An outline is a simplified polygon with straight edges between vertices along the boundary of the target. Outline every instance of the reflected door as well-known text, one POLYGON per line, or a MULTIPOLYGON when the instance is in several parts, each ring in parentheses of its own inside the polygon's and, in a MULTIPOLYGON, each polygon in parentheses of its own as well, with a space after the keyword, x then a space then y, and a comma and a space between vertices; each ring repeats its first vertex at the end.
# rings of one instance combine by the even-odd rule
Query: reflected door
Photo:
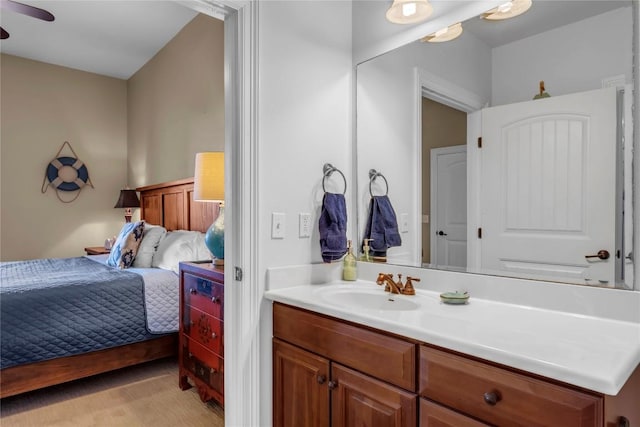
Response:
POLYGON ((466 267, 467 261, 467 192, 466 188, 467 174, 467 160, 466 145, 431 149, 431 194, 432 218, 430 230, 431 234, 431 263, 440 266, 466 267))
POLYGON ((615 245, 616 131, 616 94, 615 87, 576 94, 554 97, 485 109, 482 113, 481 186, 481 215, 482 237, 480 241, 482 268, 516 272, 520 275, 547 275, 556 278, 571 277, 595 284, 614 283, 616 249, 615 245), (595 255, 607 251, 610 255, 607 260, 595 255))

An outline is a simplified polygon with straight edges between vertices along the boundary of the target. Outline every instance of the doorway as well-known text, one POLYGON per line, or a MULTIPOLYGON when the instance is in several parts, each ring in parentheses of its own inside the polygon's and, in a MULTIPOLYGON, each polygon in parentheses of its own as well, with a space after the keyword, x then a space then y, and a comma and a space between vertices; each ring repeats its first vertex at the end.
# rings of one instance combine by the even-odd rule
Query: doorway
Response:
MULTIPOLYGON (((443 256, 447 242, 446 236, 435 234, 441 231, 449 235, 445 227, 438 228, 434 220, 446 220, 445 209, 441 211, 441 215, 437 214, 438 207, 433 197, 438 193, 441 200, 460 200, 460 198, 445 198, 446 189, 456 187, 454 191, 459 192, 463 189, 464 211, 458 212, 466 219, 466 173, 463 182, 453 183, 446 177, 447 173, 444 169, 436 183, 432 178, 433 150, 456 146, 466 146, 467 136, 467 113, 426 97, 422 97, 422 196, 422 264, 437 264, 441 266, 450 265, 447 257, 443 256), (443 190, 436 192, 434 185, 443 190)), ((466 266, 466 244, 464 250, 464 263, 466 266)), ((455 265, 461 263, 460 258, 456 257, 455 265)), ((454 209, 458 211, 460 207, 458 203, 454 209)), ((459 165, 459 158, 454 164, 459 165)), ((454 208, 452 204, 449 208, 454 208)), ((464 227, 466 230, 466 220, 464 227)))

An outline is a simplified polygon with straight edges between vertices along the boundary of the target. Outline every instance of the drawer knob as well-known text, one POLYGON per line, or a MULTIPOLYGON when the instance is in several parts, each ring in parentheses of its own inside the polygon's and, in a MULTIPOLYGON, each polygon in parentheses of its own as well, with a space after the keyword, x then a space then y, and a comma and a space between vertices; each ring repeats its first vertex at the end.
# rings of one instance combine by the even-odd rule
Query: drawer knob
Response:
POLYGON ((324 375, 318 375, 317 378, 317 383, 320 384, 324 384, 326 381, 326 376, 324 375))
POLYGON ((328 386, 329 389, 332 390, 336 389, 338 386, 338 382, 336 381, 329 381, 328 386))
POLYGON ((217 335, 214 331, 211 335, 211 336, 213 339, 217 338, 217 335))
POLYGON ((213 296, 211 299, 212 302, 214 303, 218 303, 220 302, 220 298, 217 296, 213 296))
POLYGON ((192 288, 191 287, 189 291, 191 295, 192 294, 196 294, 197 293, 196 289, 192 288))
POLYGON ((631 426, 630 422, 626 417, 622 416, 618 419, 617 427, 629 427, 631 426))
POLYGON ((217 372, 218 371, 214 368, 210 368, 210 374, 216 374, 217 372))
POLYGON ((501 396, 500 392, 496 390, 492 390, 492 391, 484 393, 483 398, 485 402, 489 405, 493 406, 495 405, 501 400, 501 396))

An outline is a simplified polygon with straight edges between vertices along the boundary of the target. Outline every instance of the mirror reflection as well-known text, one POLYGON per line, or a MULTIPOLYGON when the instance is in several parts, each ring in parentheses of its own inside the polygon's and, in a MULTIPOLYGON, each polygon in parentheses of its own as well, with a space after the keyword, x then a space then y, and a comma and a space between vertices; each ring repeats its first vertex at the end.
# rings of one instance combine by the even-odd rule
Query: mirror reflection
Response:
POLYGON ((633 17, 631 1, 535 1, 525 14, 503 21, 490 21, 477 17, 462 23, 462 33, 453 40, 438 43, 415 41, 357 66, 357 134, 358 226, 362 242, 371 196, 387 193, 395 211, 402 244, 387 250, 387 263, 547 280, 586 285, 626 288, 633 287, 631 187, 633 46, 633 17), (369 182, 369 169, 375 169, 387 179, 369 182))

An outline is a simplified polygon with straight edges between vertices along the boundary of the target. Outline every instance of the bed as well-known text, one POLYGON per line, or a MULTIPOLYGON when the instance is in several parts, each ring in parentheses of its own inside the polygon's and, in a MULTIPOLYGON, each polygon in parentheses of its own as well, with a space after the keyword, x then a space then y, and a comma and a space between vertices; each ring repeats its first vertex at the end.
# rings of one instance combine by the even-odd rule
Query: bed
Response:
MULTIPOLYGON (((136 313, 134 321, 135 329, 123 324, 108 325, 109 321, 101 320, 106 334, 118 335, 117 331, 127 331, 123 340, 124 344, 100 344, 83 338, 74 355, 57 357, 50 354, 41 356, 44 360, 23 363, 18 356, 0 370, 0 398, 6 397, 49 386, 161 358, 177 355, 178 347, 177 331, 164 333, 157 325, 154 333, 149 332, 151 323, 144 315, 145 331, 140 328, 140 315, 136 313), (111 332, 106 326, 112 326, 111 332)), ((217 204, 193 202, 193 178, 164 183, 137 188, 140 193, 141 205, 141 218, 149 224, 157 224, 176 235, 183 233, 175 230, 183 230, 204 232, 217 216, 217 204)), ((92 282, 91 297, 86 297, 96 306, 110 307, 109 292, 120 300, 132 300, 131 305, 116 309, 124 311, 114 318, 119 320, 123 314, 135 311, 132 307, 141 307, 148 311, 151 303, 139 300, 138 295, 150 294, 148 286, 153 282, 148 276, 167 277, 161 269, 146 269, 138 268, 126 269, 122 273, 140 277, 137 281, 133 278, 133 290, 118 282, 101 283, 103 277, 113 273, 114 267, 104 267, 107 256, 72 258, 66 261, 70 266, 56 267, 50 266, 48 260, 34 260, 32 268, 46 270, 65 269, 77 269, 76 276, 100 278, 92 282)), ((67 299, 70 305, 74 305, 73 298, 80 298, 87 287, 83 282, 77 286, 71 294, 61 297, 61 305, 67 299)), ((60 338, 50 334, 40 338, 48 347, 55 348, 60 338)), ((33 329, 35 322, 29 322, 29 314, 25 314, 21 327, 33 329)), ((39 282, 26 276, 27 284, 39 282)), ((165 312, 155 321, 166 322, 160 317, 168 316, 165 312)), ((22 291, 23 298, 27 298, 30 291, 22 291)), ((10 287, 11 283, 3 283, 3 288, 10 287)), ((167 272, 174 275, 174 281, 179 277, 173 272, 167 272)), ((58 275, 72 277, 72 273, 58 275)), ((53 298, 45 294, 41 299, 53 298)), ((37 291, 30 294, 36 299, 37 291)), ((3 311, 9 306, 4 304, 3 311)), ((179 305, 176 299, 175 308, 179 305)), ((89 315, 94 317, 95 311, 89 315)), ((5 361, 3 352, 3 366, 5 361)))

